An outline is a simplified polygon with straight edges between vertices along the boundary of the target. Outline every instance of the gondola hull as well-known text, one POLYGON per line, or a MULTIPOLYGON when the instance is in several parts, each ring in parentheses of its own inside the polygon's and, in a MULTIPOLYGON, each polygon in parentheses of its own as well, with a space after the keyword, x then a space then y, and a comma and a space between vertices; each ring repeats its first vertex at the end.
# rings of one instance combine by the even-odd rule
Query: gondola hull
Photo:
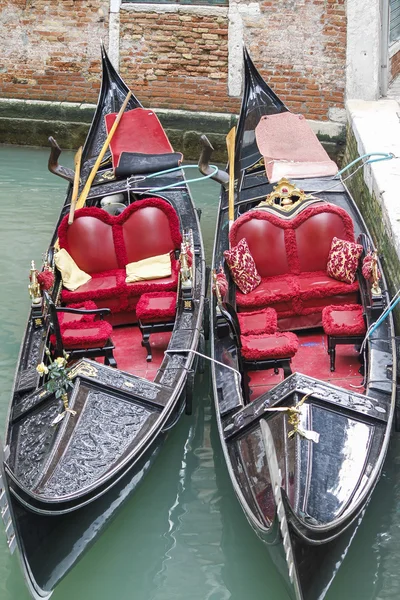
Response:
MULTIPOLYGON (((396 360, 393 322, 390 312, 381 320, 390 302, 386 291, 370 294, 368 282, 360 275, 353 288, 333 292, 337 283, 329 280, 320 265, 328 254, 333 235, 338 238, 359 240, 365 256, 372 246, 366 225, 348 190, 340 180, 324 176, 294 177, 271 183, 265 171, 273 172, 271 165, 259 150, 260 136, 254 131, 262 120, 288 123, 287 109, 263 80, 245 51, 245 89, 237 132, 234 168, 236 182, 234 204, 235 223, 230 230, 227 191, 222 188, 213 257, 213 304, 211 312, 211 336, 213 389, 221 444, 235 493, 251 526, 266 546, 292 598, 296 600, 323 600, 349 548, 381 474, 392 428, 395 404, 396 360), (344 345, 332 356, 322 314, 336 310, 340 312, 357 310, 365 316, 367 331, 361 322, 359 336, 335 340, 344 345), (258 272, 252 291, 239 289, 241 273, 253 270, 251 262, 233 272, 240 260, 239 242, 244 237, 258 272), (329 229, 337 216, 347 224, 338 234, 329 229), (234 263, 230 271, 226 261, 234 263)), ((382 268, 379 264, 380 289, 387 290, 382 268)), ((287 129, 281 133, 295 143, 287 129)), ((333 168, 327 156, 324 168, 333 168)), ((283 168, 299 169, 298 165, 289 164, 283 168)))
MULTIPOLYGON (((50 291, 33 301, 18 361, 1 462, 0 500, 9 548, 18 551, 29 589, 34 598, 46 598, 96 539, 124 502, 136 489, 159 453, 167 435, 185 410, 190 413, 197 360, 194 352, 203 341, 203 315, 205 291, 205 259, 198 217, 182 168, 162 169, 159 165, 177 158, 154 112, 144 110, 132 94, 127 106, 126 122, 136 127, 137 145, 134 149, 135 135, 129 130, 128 143, 121 135, 101 163, 88 193, 85 206, 70 213, 74 173, 57 165, 59 152, 54 141, 49 169, 71 182, 47 255, 47 270, 55 275, 50 291), (70 252, 105 263, 104 276, 96 265, 89 282, 92 287, 90 302, 72 299, 74 290, 63 287, 53 256, 67 245, 70 252), (170 272, 127 283, 126 264, 153 260, 155 245, 170 262, 170 272), (55 364, 67 365, 69 383, 62 398, 42 378, 55 364), (112 161, 116 155, 117 141, 128 155, 127 174, 116 174, 112 161), (107 341, 89 344, 94 331, 97 336, 103 331, 113 332, 107 341), (57 354, 59 342, 67 344, 67 330, 73 339, 65 354, 57 354), (58 313, 72 320, 61 330, 58 313), (100 313, 110 320, 103 325, 96 320, 100 313), (143 304, 141 318, 135 312, 140 299, 143 304), (92 246, 77 251, 88 239, 92 246), (140 161, 140 175, 132 160, 140 161), (64 306, 75 307, 63 313, 64 306)), ((79 191, 81 196, 107 136, 105 116, 119 111, 128 91, 103 50, 103 77, 98 106, 82 152, 79 191)), ((87 293, 81 283, 77 293, 87 293)))

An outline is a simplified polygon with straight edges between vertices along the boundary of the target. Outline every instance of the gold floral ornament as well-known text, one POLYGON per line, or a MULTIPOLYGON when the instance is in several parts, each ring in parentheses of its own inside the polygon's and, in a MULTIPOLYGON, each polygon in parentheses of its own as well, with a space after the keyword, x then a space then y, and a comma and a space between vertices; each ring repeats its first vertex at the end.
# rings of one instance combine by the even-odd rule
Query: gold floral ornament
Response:
POLYGON ((45 351, 50 363, 47 367, 42 361, 36 368, 37 372, 42 376, 47 375, 49 376, 45 386, 46 390, 55 394, 55 397, 62 400, 64 407, 64 411, 60 414, 52 421, 52 425, 56 425, 63 420, 67 413, 70 413, 73 417, 78 413, 69 407, 67 391, 69 387, 73 387, 70 375, 70 370, 67 366, 67 362, 69 355, 64 352, 63 357, 58 357, 53 361, 49 350, 47 347, 45 351))

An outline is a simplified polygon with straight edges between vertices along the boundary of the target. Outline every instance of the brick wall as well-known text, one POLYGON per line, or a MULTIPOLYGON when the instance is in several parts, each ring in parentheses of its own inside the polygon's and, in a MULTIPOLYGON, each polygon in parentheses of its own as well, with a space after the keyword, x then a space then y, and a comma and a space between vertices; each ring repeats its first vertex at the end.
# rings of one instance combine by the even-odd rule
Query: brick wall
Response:
POLYGON ((100 38, 108 39, 108 2, 97 0, 60 0, 56 1, 40 0, 0 0, 0 46, 2 50, 0 57, 0 97, 61 101, 71 101, 96 102, 99 90, 100 52, 100 38), (99 9, 103 9, 104 17, 99 14, 99 9))
POLYGON ((390 81, 392 81, 396 76, 400 74, 400 50, 390 58, 390 81))
MULTIPOLYGON (((155 108, 181 109, 213 112, 238 113, 241 99, 229 96, 228 83, 228 39, 228 17, 217 11, 198 11, 181 6, 179 12, 157 13, 128 10, 124 4, 120 12, 120 72, 142 102, 155 108)), ((0 0, 0 41, 2 49, 0 60, 0 97, 61 101, 95 102, 99 91, 100 39, 108 43, 108 0, 0 0)), ((240 46, 244 38, 256 65, 290 109, 318 121, 329 119, 329 108, 344 108, 346 34, 345 0, 256 0, 250 4, 253 10, 245 12, 241 0, 231 0, 243 26, 235 43, 240 46)))
POLYGON ((228 23, 226 17, 208 15, 204 16, 191 13, 143 13, 122 10, 120 18, 120 72, 126 82, 135 90, 139 90, 138 94, 143 103, 164 108, 226 112, 238 112, 240 105, 239 98, 230 98, 227 94, 228 62, 228 23))
POLYGON ((346 23, 345 0, 265 0, 260 3, 261 17, 244 18, 245 32, 245 41, 256 64, 276 92, 294 112, 303 113, 308 119, 323 120, 328 119, 328 108, 344 108, 346 52, 346 23))

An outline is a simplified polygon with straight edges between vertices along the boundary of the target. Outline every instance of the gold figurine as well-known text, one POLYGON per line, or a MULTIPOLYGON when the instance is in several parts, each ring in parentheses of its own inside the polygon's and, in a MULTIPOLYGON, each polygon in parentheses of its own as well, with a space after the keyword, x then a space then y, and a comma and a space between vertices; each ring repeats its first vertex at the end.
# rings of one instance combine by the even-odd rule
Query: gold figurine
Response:
POLYGON ((32 259, 31 263, 30 274, 29 279, 30 277, 30 283, 28 286, 29 294, 31 298, 32 305, 36 306, 42 303, 41 291, 39 283, 37 277, 37 272, 34 261, 32 259))

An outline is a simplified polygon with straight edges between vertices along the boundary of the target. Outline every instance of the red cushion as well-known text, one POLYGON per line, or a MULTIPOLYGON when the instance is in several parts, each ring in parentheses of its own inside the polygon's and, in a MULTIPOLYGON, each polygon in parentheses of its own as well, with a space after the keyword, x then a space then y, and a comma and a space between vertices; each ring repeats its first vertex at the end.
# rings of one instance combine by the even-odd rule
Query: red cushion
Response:
POLYGON ((242 238, 246 239, 251 253, 257 266, 257 269, 261 277, 268 277, 285 274, 289 272, 289 266, 287 258, 285 242, 285 230, 279 226, 279 220, 276 224, 262 218, 258 218, 255 212, 253 218, 244 221, 241 225, 242 216, 232 226, 230 237, 232 246, 235 246, 242 238), (269 249, 273 248, 273 251, 266 251, 266 242, 269 249))
POLYGON ((268 334, 275 333, 277 329, 277 312, 271 308, 267 308, 249 313, 239 313, 238 318, 240 327, 241 335, 247 335, 268 334))
POLYGON ((89 299, 94 300, 102 298, 112 298, 117 295, 118 296, 126 292, 125 276, 126 278, 125 270, 120 269, 101 273, 94 273, 91 280, 86 283, 73 292, 65 289, 62 292, 62 300, 67 303, 76 301, 81 302, 89 299))
POLYGON ((289 332, 278 333, 280 332, 268 335, 250 335, 241 337, 242 347, 242 356, 248 360, 262 360, 294 357, 298 349, 299 343, 297 336, 293 333, 289 332))
POLYGON ((294 285, 294 276, 286 275, 267 278, 262 278, 261 283, 253 290, 247 294, 242 294, 238 290, 236 294, 237 306, 245 308, 254 307, 262 307, 271 305, 273 303, 291 300, 296 292, 294 285))
POLYGON ((359 287, 357 282, 349 284, 332 278, 324 271, 316 271, 312 272, 304 272, 299 274, 296 278, 296 284, 298 285, 299 295, 303 300, 315 298, 320 298, 338 294, 344 294, 357 291, 359 287))
POLYGON ((149 198, 145 200, 136 202, 129 206, 118 218, 118 223, 122 229, 122 238, 125 249, 124 265, 153 256, 165 254, 179 248, 182 241, 178 215, 172 206, 165 201, 157 198, 149 198))
POLYGON ((240 291, 244 294, 248 294, 260 284, 261 278, 258 273, 255 264, 248 247, 246 239, 242 238, 237 245, 228 250, 224 251, 224 256, 231 273, 233 279, 240 291))
POLYGON ((103 347, 108 338, 111 336, 112 330, 112 326, 108 323, 104 321, 98 321, 90 327, 83 327, 80 329, 65 329, 62 333, 62 338, 64 349, 87 349, 103 347))
POLYGON ((303 271, 321 270, 326 268, 326 264, 331 242, 334 236, 350 241, 354 241, 354 228, 351 218, 343 208, 327 203, 307 207, 293 219, 284 219, 265 211, 259 210, 249 211, 237 219, 231 229, 229 236, 231 245, 236 245, 241 238, 246 237, 250 251, 254 258, 258 272, 263 278, 280 275, 287 273, 297 274, 303 271))
POLYGON ((363 306, 356 304, 352 305, 332 306, 325 307, 322 312, 322 322, 324 330, 327 335, 337 336, 344 335, 364 335, 366 332, 366 328, 363 316, 363 306))
POLYGON ((160 322, 171 321, 175 317, 176 311, 176 306, 177 294, 174 292, 157 292, 153 293, 147 293, 142 295, 136 307, 136 314, 138 319, 142 322, 160 322))
POLYGON ((181 243, 180 223, 179 218, 174 208, 165 200, 154 197, 134 202, 118 216, 109 215, 106 211, 95 207, 87 207, 77 210, 72 224, 68 226, 68 214, 63 218, 58 229, 60 247, 66 249, 81 269, 90 274, 125 268, 126 264, 150 257, 166 253, 179 248, 181 243))
POLYGON ((175 259, 171 259, 171 267, 172 269, 171 276, 153 280, 139 281, 132 283, 124 284, 130 299, 133 296, 140 296, 145 293, 169 291, 173 291, 177 289, 180 265, 179 261, 175 259))
POLYGON ((344 220, 342 214, 335 214, 328 212, 323 212, 318 214, 312 215, 295 229, 296 242, 299 265, 300 272, 305 271, 317 271, 326 269, 327 262, 333 237, 354 240, 352 232, 351 237, 347 237, 346 230, 348 224, 347 220, 344 220))
POLYGON ((359 259, 363 250, 362 246, 358 244, 334 237, 332 243, 327 263, 327 272, 329 276, 346 283, 352 284, 355 280, 356 271, 358 266, 359 259))
MULTIPOLYGON (((84 314, 82 315, 58 311, 57 315, 60 328, 61 332, 66 328, 79 328, 82 323, 92 323, 95 319, 96 314, 84 314)), ((96 304, 92 301, 87 301, 79 303, 69 305, 65 308, 71 308, 88 310, 92 310, 97 309, 96 304)))

